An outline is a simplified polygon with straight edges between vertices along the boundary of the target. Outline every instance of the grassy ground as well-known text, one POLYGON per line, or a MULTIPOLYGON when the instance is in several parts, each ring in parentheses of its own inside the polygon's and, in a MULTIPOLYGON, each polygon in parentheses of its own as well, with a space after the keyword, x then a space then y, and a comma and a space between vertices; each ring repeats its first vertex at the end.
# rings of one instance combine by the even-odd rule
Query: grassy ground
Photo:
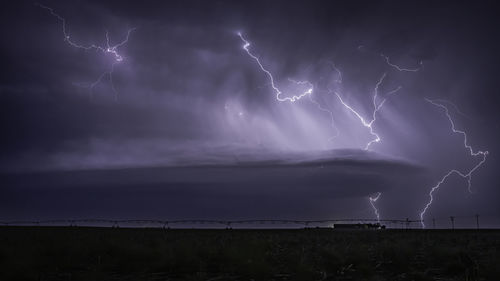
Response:
POLYGON ((0 280, 392 280, 500 280, 500 231, 449 231, 388 230, 378 231, 335 231, 331 229, 267 230, 182 230, 63 227, 0 227, 0 280))

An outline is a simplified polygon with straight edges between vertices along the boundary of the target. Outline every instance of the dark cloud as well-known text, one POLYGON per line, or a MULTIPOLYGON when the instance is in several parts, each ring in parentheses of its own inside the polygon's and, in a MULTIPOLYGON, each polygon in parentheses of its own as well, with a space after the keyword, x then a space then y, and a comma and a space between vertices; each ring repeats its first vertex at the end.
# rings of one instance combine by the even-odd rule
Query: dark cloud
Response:
MULTIPOLYGON (((330 213, 323 213, 335 199, 350 200, 361 197, 367 199, 369 195, 399 188, 403 183, 411 181, 413 187, 426 182, 427 174, 422 167, 396 160, 388 160, 372 153, 349 151, 332 151, 328 155, 316 153, 301 155, 283 155, 266 158, 253 155, 240 163, 236 155, 213 154, 204 161, 193 163, 180 162, 162 167, 107 169, 9 173, 1 176, 4 187, 2 191, 2 210, 11 218, 33 214, 38 218, 48 218, 58 212, 65 217, 75 217, 112 216, 116 218, 166 216, 170 218, 215 218, 222 215, 229 218, 260 217, 331 217, 330 213), (54 203, 50 197, 58 198, 54 203)), ((364 206, 356 207, 366 214, 364 206)), ((348 214, 351 210, 336 215, 348 214)))
MULTIPOLYGON (((468 142, 476 148, 490 150, 490 158, 472 179, 479 192, 466 211, 459 208, 464 196, 448 186, 462 186, 462 181, 453 179, 439 195, 448 200, 434 209, 437 215, 477 210, 499 214, 494 198, 498 198, 496 148, 499 141, 498 126, 500 101, 497 88, 498 10, 492 0, 472 3, 449 1, 429 2, 365 1, 333 2, 325 1, 149 1, 145 3, 116 1, 79 1, 71 3, 51 1, 44 3, 66 18, 72 38, 81 42, 104 44, 107 29, 113 42, 121 41, 129 28, 136 27, 126 45, 119 49, 126 59, 116 67, 113 80, 119 95, 116 102, 107 78, 91 92, 74 84, 94 80, 111 66, 109 58, 97 52, 74 49, 63 41, 60 21, 30 1, 4 7, 0 13, 0 31, 4 40, 0 46, 0 56, 3 66, 0 77, 0 128, 2 132, 0 166, 8 183, 7 196, 21 196, 14 187, 21 183, 32 201, 40 194, 40 207, 89 194, 78 209, 84 211, 89 200, 118 196, 122 212, 132 197, 146 196, 130 210, 147 209, 148 199, 157 202, 158 214, 166 214, 170 208, 162 209, 159 198, 166 197, 162 186, 168 186, 168 193, 183 194, 176 204, 194 198, 190 205, 199 205, 199 198, 212 198, 201 209, 193 208, 192 215, 228 201, 218 199, 235 196, 246 202, 265 202, 271 207, 277 194, 290 200, 282 209, 311 205, 320 200, 325 200, 315 215, 354 211, 353 199, 359 208, 368 208, 365 197, 372 192, 384 191, 382 208, 387 216, 416 216, 432 184, 451 168, 468 169, 479 159, 468 156, 460 136, 451 134, 444 113, 424 101, 422 97, 443 98, 454 102, 465 115, 452 112, 459 128, 468 130, 468 142), (331 109, 341 135, 332 142, 328 139, 333 135, 329 115, 307 100, 291 104, 277 102, 266 77, 244 52, 236 31, 242 31, 252 44, 251 48, 275 75, 277 84, 288 92, 298 91, 286 78, 311 81, 315 86, 315 97, 322 106, 331 109), (372 148, 378 153, 374 161, 370 155, 355 153, 340 161, 337 155, 363 147, 372 136, 354 115, 343 107, 327 89, 333 86, 366 118, 371 114, 373 88, 384 71, 388 76, 380 88, 381 96, 401 85, 403 90, 388 100, 374 127, 383 140, 372 148), (380 53, 390 56, 393 62, 412 68, 423 62, 423 69, 416 73, 401 73, 386 65, 380 53), (309 169, 303 162, 327 166, 325 172, 302 178, 287 177, 309 169), (237 194, 223 182, 209 180, 220 170, 231 184, 239 187, 237 194), (71 195, 72 176, 96 179, 86 182, 71 195), (425 167, 426 174, 409 172, 401 161, 425 167), (342 86, 331 84, 337 76, 330 66, 331 61, 342 71, 342 86), (186 176, 176 183, 170 176, 175 169, 186 176), (187 168, 193 165, 216 165, 220 168, 187 168), (267 189, 265 183, 278 185, 280 190, 267 189), (126 185, 136 175, 139 181, 126 185), (148 186, 143 196, 139 186, 148 186), (299 200, 308 193, 307 203, 299 200), (112 178, 112 187, 104 188, 112 178), (195 185, 190 177, 200 179, 195 185), (330 199, 336 201, 329 210, 330 199), (315 186, 308 192, 307 185, 315 186)), ((24 210, 26 217, 39 211, 27 208, 21 199, 10 204, 13 216, 24 210)))

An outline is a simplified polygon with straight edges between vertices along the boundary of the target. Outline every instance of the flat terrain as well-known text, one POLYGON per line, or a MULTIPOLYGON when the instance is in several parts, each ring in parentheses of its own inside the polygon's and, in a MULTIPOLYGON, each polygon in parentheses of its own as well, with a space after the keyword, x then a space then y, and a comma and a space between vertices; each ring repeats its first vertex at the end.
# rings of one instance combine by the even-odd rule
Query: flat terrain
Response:
POLYGON ((431 230, 427 231, 415 230, 338 231, 331 229, 257 230, 206 230, 62 227, 0 227, 0 280, 252 280, 500 280, 500 230, 431 230))

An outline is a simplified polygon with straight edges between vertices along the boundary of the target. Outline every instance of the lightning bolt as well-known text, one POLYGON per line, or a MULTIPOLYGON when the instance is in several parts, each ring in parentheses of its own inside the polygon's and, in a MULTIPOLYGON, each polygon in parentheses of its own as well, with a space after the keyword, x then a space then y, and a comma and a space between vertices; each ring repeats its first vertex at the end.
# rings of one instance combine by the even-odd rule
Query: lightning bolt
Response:
POLYGON ((312 95, 310 95, 309 98, 310 102, 314 104, 319 110, 324 112, 328 114, 330 118, 330 124, 332 128, 332 130, 336 133, 328 139, 330 140, 328 141, 332 141, 340 135, 339 131, 335 124, 335 122, 334 115, 332 111, 322 106, 320 103, 313 99, 312 95))
POLYGON ((372 112, 372 119, 369 121, 365 120, 362 115, 344 101, 339 93, 334 91, 335 94, 338 98, 342 105, 354 114, 360 121, 364 127, 368 128, 370 133, 373 137, 373 139, 369 141, 366 145, 364 149, 368 150, 373 143, 377 143, 381 141, 380 137, 374 130, 373 125, 377 118, 377 114, 381 109, 387 100, 388 97, 398 92, 402 87, 400 86, 393 90, 387 93, 385 97, 378 103, 378 99, 379 93, 378 95, 380 85, 382 84, 386 76, 386 73, 384 73, 376 84, 374 89, 373 100, 373 106, 374 108, 372 112))
POLYGON ((379 191, 375 197, 369 197, 369 201, 371 206, 372 207, 377 218, 377 220, 380 224, 380 217, 379 212, 375 204, 379 198, 380 198, 382 193, 380 192, 379 191))
MULTIPOLYGON (((332 129, 335 133, 336 134, 329 138, 329 141, 333 141, 334 139, 340 135, 340 133, 335 123, 334 115, 332 111, 324 107, 318 102, 314 100, 312 95, 309 96, 311 102, 316 105, 316 106, 319 110, 324 112, 328 114, 330 118, 330 122, 332 129)), ((330 62, 328 63, 337 74, 337 78, 332 81, 339 84, 342 84, 342 72, 336 67, 334 63, 330 62)), ((331 93, 331 91, 329 88, 329 93, 331 93)))
POLYGON ((421 66, 414 68, 407 68, 401 67, 391 62, 389 57, 383 54, 380 54, 385 60, 388 65, 392 67, 401 72, 416 72, 420 71, 423 66, 423 61, 420 61, 419 64, 421 66))
MULTIPOLYGON (((275 93, 276 101, 283 102, 287 101, 293 103, 307 96, 309 97, 309 101, 315 105, 319 110, 328 114, 330 119, 330 124, 335 134, 328 139, 331 141, 336 138, 339 134, 338 129, 335 124, 334 115, 332 111, 322 106, 318 101, 313 98, 314 86, 311 82, 307 81, 298 81, 288 78, 289 81, 297 85, 306 85, 307 89, 302 93, 298 95, 293 95, 290 97, 282 97, 283 93, 275 84, 275 80, 271 72, 264 67, 259 58, 250 51, 251 43, 243 36, 241 32, 238 32, 237 34, 244 44, 243 43, 243 48, 250 57, 257 63, 260 68, 268 77, 270 84, 272 88, 275 93)), ((341 82, 341 74, 336 67, 332 64, 333 67, 338 71, 340 79, 335 81, 341 82)))
POLYGON ((335 134, 329 138, 329 141, 333 141, 335 138, 339 136, 339 132, 337 126, 336 128, 335 122, 334 115, 332 111, 322 106, 319 102, 314 99, 312 93, 314 88, 312 83, 311 83, 307 81, 298 81, 288 78, 289 81, 295 84, 300 85, 307 85, 310 89, 307 91, 310 102, 314 104, 319 110, 324 112, 328 114, 330 118, 330 124, 335 134))
POLYGON ((342 83, 343 75, 342 77, 342 72, 338 69, 334 63, 330 62, 330 65, 335 72, 337 72, 338 77, 333 81, 340 84, 342 83))
MULTIPOLYGON (((375 141, 378 142, 380 141, 380 137, 373 131, 372 125, 376 119, 376 112, 381 109, 385 102, 386 98, 383 99, 380 104, 377 104, 378 88, 385 78, 386 74, 384 73, 383 75, 376 85, 374 92, 373 102, 374 104, 374 111, 372 117, 374 118, 368 124, 363 117, 343 101, 338 93, 335 93, 343 105, 356 115, 360 120, 363 125, 369 127, 372 135, 376 136, 375 140, 369 142, 365 148, 365 150, 369 148, 370 144, 375 141)), ((370 196, 368 197, 370 205, 373 210, 378 222, 380 223, 380 214, 378 209, 375 205, 383 193, 379 192, 374 197, 370 196)), ((332 62, 331 66, 338 74, 338 78, 334 82, 338 83, 342 83, 342 73, 332 62)), ((392 95, 401 89, 401 87, 399 87, 394 90, 388 93, 388 95, 392 95)), ((333 121, 333 112, 329 111, 332 116, 332 123, 333 121)))
POLYGON ((113 45, 110 42, 110 38, 107 30, 105 34, 106 41, 106 45, 102 46, 94 44, 87 45, 83 45, 76 42, 72 40, 70 34, 67 30, 66 19, 61 16, 54 11, 54 9, 36 2, 35 5, 50 12, 51 15, 55 17, 61 22, 61 26, 64 40, 67 43, 71 46, 75 48, 81 49, 85 51, 93 50, 101 52, 105 55, 111 56, 113 59, 109 69, 101 74, 95 81, 88 83, 81 83, 76 85, 87 85, 87 86, 92 94, 93 88, 97 85, 107 76, 109 77, 109 81, 115 97, 116 101, 118 93, 113 82, 113 73, 116 65, 122 62, 124 58, 118 51, 118 49, 127 43, 130 35, 136 28, 132 28, 128 30, 125 37, 122 41, 118 43, 113 45))
MULTIPOLYGON (((271 72, 265 68, 259 58, 250 51, 250 42, 244 38, 242 34, 237 34, 244 43, 243 48, 250 57, 257 63, 260 68, 268 77, 271 86, 276 96, 276 100, 282 102, 286 101, 295 102, 308 95, 310 101, 320 110, 329 114, 332 127, 336 133, 334 137, 338 136, 339 132, 335 125, 334 116, 332 111, 322 106, 318 101, 313 98, 313 94, 314 88, 313 84, 307 81, 296 81, 289 78, 289 81, 298 85, 305 85, 309 88, 300 95, 294 95, 290 97, 282 97, 283 93, 275 84, 275 80, 271 72)), ((362 125, 368 129, 373 138, 366 145, 364 149, 368 150, 372 144, 381 142, 381 138, 378 133, 374 130, 374 124, 377 120, 377 115, 384 105, 389 97, 397 93, 403 87, 399 86, 385 94, 382 99, 379 95, 379 89, 388 74, 384 73, 380 78, 374 87, 372 101, 373 105, 373 109, 370 120, 365 119, 360 113, 342 99, 341 95, 336 91, 328 90, 337 96, 341 104, 358 118, 362 125)), ((448 111, 448 108, 441 104, 427 99, 427 101, 436 106, 443 108, 451 124, 452 132, 464 135, 464 146, 469 152, 471 156, 482 156, 482 160, 479 163, 466 173, 454 169, 447 173, 431 190, 429 194, 430 200, 420 215, 421 217, 422 227, 425 227, 423 219, 425 213, 433 201, 433 194, 448 177, 455 174, 467 179, 469 192, 471 192, 471 178, 474 171, 477 170, 485 161, 489 151, 481 151, 475 152, 467 142, 467 136, 465 132, 457 129, 448 111)), ((415 68, 405 68, 392 63, 388 56, 381 54, 387 64, 398 71, 403 72, 417 72, 421 70, 424 62, 420 61, 420 66, 415 68)), ((370 196, 369 201, 372 208, 378 221, 380 221, 380 214, 375 204, 383 194, 379 191, 376 196, 370 196)), ((342 72, 332 64, 332 68, 338 73, 338 79, 333 82, 342 83, 342 72)), ((452 104, 457 110, 457 112, 461 113, 454 104, 452 104)))
POLYGON ((470 119, 470 117, 464 113, 459 109, 457 105, 452 102, 448 100, 442 99, 434 99, 433 101, 437 103, 441 103, 441 104, 445 103, 451 105, 456 112, 461 115, 469 119, 470 119))
POLYGON ((243 36, 241 32, 236 33, 244 43, 243 48, 250 57, 256 61, 260 68, 268 77, 270 81, 272 88, 276 95, 276 99, 281 102, 287 101, 291 102, 295 102, 308 95, 312 95, 313 89, 312 84, 306 81, 301 82, 298 84, 309 84, 311 87, 300 95, 294 95, 290 97, 281 97, 282 91, 275 85, 274 78, 271 72, 264 67, 259 58, 250 51, 250 42, 246 40, 243 36))
POLYGON ((475 152, 470 144, 469 146, 466 132, 455 128, 455 124, 451 116, 447 107, 443 104, 439 103, 435 100, 431 100, 426 98, 425 100, 431 104, 442 109, 447 117, 450 123, 452 132, 463 136, 463 144, 465 149, 469 152, 470 156, 475 157, 481 157, 481 160, 467 172, 462 172, 458 170, 454 169, 451 170, 441 178, 436 185, 432 187, 429 193, 429 200, 420 214, 422 228, 425 228, 424 217, 426 212, 432 204, 434 200, 433 194, 437 191, 444 182, 451 176, 455 174, 467 180, 468 190, 472 194, 471 186, 472 174, 486 161, 487 155, 490 153, 487 151, 483 151, 479 150, 475 152))

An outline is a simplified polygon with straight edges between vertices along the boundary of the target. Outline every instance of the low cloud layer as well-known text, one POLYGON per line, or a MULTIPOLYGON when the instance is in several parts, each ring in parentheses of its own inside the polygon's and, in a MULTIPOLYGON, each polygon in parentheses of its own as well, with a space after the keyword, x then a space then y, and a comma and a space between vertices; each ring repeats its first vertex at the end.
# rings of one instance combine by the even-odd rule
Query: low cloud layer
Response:
POLYGON ((206 160, 161 167, 132 168, 71 171, 51 171, 3 175, 2 208, 13 217, 37 214, 37 218, 49 218, 59 211, 63 218, 109 216, 122 219, 132 216, 136 218, 164 217, 182 219, 196 218, 215 219, 221 216, 230 219, 261 217, 265 218, 282 217, 296 218, 337 217, 342 214, 348 216, 354 209, 367 216, 366 201, 352 209, 346 202, 356 201, 360 197, 367 201, 367 197, 381 191, 388 194, 401 188, 409 189, 408 182, 415 188, 419 184, 425 183, 426 173, 424 169, 409 163, 387 159, 376 154, 363 151, 351 150, 325 153, 315 153, 288 155, 264 155, 240 162, 235 154, 218 155, 206 160), (335 211, 341 206, 345 208, 344 212, 335 211), (48 199, 53 196, 58 198, 57 202, 48 199))

